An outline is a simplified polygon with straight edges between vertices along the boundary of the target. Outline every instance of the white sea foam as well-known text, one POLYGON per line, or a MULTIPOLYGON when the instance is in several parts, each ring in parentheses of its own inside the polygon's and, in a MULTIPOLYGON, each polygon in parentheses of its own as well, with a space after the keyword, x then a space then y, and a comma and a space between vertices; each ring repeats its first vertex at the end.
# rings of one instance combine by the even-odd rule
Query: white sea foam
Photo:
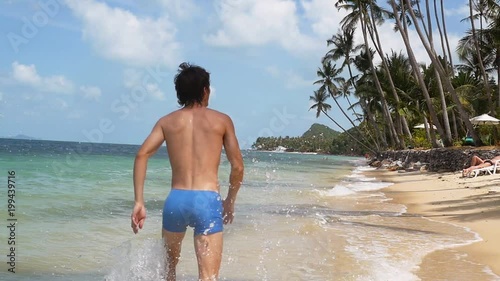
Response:
POLYGON ((334 196, 344 196, 351 195, 355 193, 356 192, 342 185, 336 185, 334 188, 325 190, 317 190, 317 191, 321 196, 325 196, 329 197, 334 196))
POLYGON ((109 273, 105 278, 106 281, 130 281, 134 280, 139 281, 150 281, 163 280, 164 272, 165 252, 162 239, 148 239, 138 242, 133 242, 129 241, 114 249, 113 253, 115 261, 109 273))
POLYGON ((374 191, 379 190, 392 185, 392 183, 384 182, 380 181, 373 177, 367 177, 361 173, 364 171, 375 169, 367 166, 358 166, 353 170, 352 174, 349 175, 343 180, 338 184, 337 184, 331 189, 325 191, 323 190, 319 190, 320 195, 325 196, 345 196, 355 194, 361 192, 374 191))

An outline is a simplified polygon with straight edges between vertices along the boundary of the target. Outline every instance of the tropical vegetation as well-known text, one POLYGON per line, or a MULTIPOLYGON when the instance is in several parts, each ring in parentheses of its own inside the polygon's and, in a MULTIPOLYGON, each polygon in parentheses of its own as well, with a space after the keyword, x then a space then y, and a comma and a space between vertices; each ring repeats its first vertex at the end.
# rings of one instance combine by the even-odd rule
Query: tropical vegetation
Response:
POLYGON ((283 137, 259 137, 252 146, 253 149, 271 151, 277 150, 279 147, 283 147, 287 152, 311 152, 333 154, 343 154, 338 151, 332 150, 332 146, 333 140, 339 137, 340 133, 322 124, 314 123, 301 137, 291 137, 287 136, 283 137))
POLYGON ((446 27, 451 24, 446 21, 444 0, 389 0, 382 4, 374 0, 337 0, 332 2, 337 8, 349 12, 341 21, 341 28, 327 40, 327 45, 332 48, 323 56, 317 72, 318 80, 314 83, 318 88, 308 99, 313 102, 310 110, 315 111, 317 117, 323 114, 344 132, 335 139, 338 146, 340 139, 358 150, 366 152, 376 152, 389 149, 401 149, 414 146, 433 147, 460 145, 465 136, 471 137, 476 145, 498 143, 497 126, 474 126, 469 118, 485 113, 500 118, 500 106, 499 83, 500 77, 500 0, 468 0, 469 15, 462 20, 469 23, 470 27, 460 40, 457 49, 451 49, 446 27), (393 52, 391 47, 381 41, 379 29, 383 22, 391 22, 405 46, 404 52, 393 52), (415 41, 410 41, 410 32, 417 33, 431 64, 423 64, 417 61, 414 49, 415 41), (339 124, 340 118, 346 118, 352 126, 348 131, 339 124), (340 97, 347 99, 349 106, 347 113, 339 104, 340 97), (354 42, 357 33, 362 34, 363 42, 354 42), (332 115, 332 104, 338 114, 332 115), (424 124, 422 129, 414 128, 418 124, 424 124))

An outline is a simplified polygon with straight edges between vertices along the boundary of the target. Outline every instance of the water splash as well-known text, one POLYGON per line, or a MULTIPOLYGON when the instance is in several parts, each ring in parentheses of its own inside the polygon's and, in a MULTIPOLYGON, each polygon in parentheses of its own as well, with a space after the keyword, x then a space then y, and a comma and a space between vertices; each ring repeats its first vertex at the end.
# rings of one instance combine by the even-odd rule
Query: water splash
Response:
POLYGON ((127 241, 112 251, 113 256, 115 261, 109 273, 105 278, 106 281, 149 281, 164 280, 165 264, 166 253, 162 239, 148 239, 141 241, 127 241))

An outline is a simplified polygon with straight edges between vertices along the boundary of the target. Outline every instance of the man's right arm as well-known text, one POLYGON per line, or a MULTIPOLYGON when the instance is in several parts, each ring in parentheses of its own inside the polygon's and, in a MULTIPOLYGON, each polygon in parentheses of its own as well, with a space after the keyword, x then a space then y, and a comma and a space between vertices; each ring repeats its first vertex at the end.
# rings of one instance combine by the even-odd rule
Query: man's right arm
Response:
POLYGON ((225 224, 232 222, 234 215, 234 205, 236 198, 238 192, 242 183, 244 170, 243 160, 242 157, 237 138, 236 138, 234 126, 232 120, 227 116, 226 124, 226 128, 225 133, 223 139, 223 143, 227 158, 231 165, 231 169, 229 181, 230 184, 227 197, 224 201, 224 213, 223 215, 225 224))

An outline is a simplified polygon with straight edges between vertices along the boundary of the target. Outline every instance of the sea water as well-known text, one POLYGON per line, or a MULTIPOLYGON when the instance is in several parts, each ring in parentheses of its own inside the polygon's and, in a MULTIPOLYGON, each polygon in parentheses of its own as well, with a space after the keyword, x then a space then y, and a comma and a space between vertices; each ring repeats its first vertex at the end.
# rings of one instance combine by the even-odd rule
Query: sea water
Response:
MULTIPOLYGON (((363 176, 363 170, 369 169, 362 158, 337 156, 263 152, 245 150, 243 154, 245 165, 244 183, 238 195, 234 223, 225 227, 223 256, 220 274, 222 280, 396 280, 404 281, 419 280, 416 273, 423 258, 433 251, 469 244, 481 240, 476 234, 463 228, 431 220, 407 213, 405 206, 392 203, 381 190, 391 184, 363 176)), ((134 145, 102 144, 44 141, 0 139, 0 174, 5 185, 0 194, 0 280, 111 280, 115 281, 159 280, 163 274, 164 249, 161 239, 161 212, 171 179, 171 170, 164 146, 149 162, 145 191, 147 217, 144 229, 134 236, 130 226, 130 216, 134 200, 132 178, 134 156, 139 147, 134 145), (17 222, 15 230, 15 273, 10 273, 8 237, 13 235, 8 230, 7 184, 8 171, 16 171, 15 218, 17 222)), ((464 257, 457 253, 455 259, 442 266, 450 280, 499 280, 486 266, 478 264, 462 266, 464 257)), ((182 246, 181 259, 178 266, 178 280, 196 280, 197 268, 192 239, 192 230, 188 230, 182 246)), ((219 176, 223 197, 227 192, 230 165, 222 154, 219 176)))

